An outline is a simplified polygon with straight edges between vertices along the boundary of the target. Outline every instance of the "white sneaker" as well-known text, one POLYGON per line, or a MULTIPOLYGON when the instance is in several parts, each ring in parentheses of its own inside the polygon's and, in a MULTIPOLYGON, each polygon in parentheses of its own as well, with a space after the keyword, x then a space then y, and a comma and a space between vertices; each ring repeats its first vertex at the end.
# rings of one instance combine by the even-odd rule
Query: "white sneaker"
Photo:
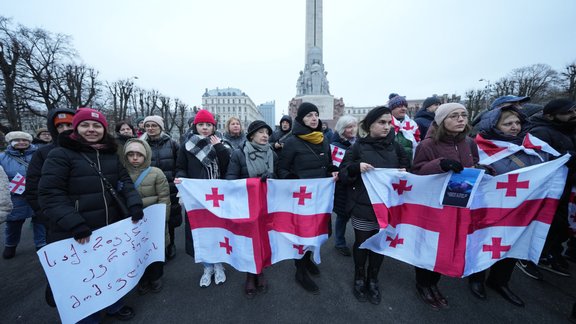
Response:
POLYGON ((218 286, 219 285, 225 282, 226 280, 225 270, 222 264, 223 263, 217 263, 215 264, 214 265, 214 276, 215 282, 218 286))
POLYGON ((214 273, 214 267, 211 265, 209 265, 204 267, 204 271, 202 277, 201 275, 200 283, 200 287, 205 288, 209 286, 210 286, 212 280, 212 276, 214 273))

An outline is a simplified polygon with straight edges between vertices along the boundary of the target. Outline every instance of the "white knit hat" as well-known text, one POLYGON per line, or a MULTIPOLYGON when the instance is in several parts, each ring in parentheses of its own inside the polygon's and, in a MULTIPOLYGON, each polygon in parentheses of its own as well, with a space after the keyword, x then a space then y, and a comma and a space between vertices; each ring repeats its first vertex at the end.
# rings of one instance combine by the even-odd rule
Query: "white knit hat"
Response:
POLYGON ((153 115, 151 116, 147 116, 144 120, 144 126, 148 121, 153 122, 159 125, 162 130, 165 130, 163 118, 161 116, 153 115))
POLYGON ((436 111, 435 112, 434 120, 438 126, 439 125, 440 125, 449 114, 458 109, 462 109, 466 110, 466 108, 464 105, 457 103, 446 103, 441 105, 440 105, 436 111))
POLYGON ((24 139, 30 141, 28 142, 32 142, 33 138, 32 135, 22 131, 12 131, 5 135, 5 141, 8 143, 16 139, 24 139))

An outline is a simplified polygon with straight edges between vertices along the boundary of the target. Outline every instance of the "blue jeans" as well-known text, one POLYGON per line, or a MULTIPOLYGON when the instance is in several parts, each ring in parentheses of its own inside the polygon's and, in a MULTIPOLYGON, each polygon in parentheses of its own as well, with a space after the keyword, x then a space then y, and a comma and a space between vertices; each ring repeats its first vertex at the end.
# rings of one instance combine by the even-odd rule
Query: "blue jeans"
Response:
MULTIPOLYGON (((97 324, 101 322, 101 320, 100 311, 97 312, 92 314, 84 318, 77 322, 77 324, 97 324)), ((124 305, 123 299, 122 298, 117 301, 111 305, 105 308, 107 314, 113 314, 119 311, 124 305)))
POLYGON ((346 225, 349 219, 350 219, 350 215, 345 213, 341 213, 343 214, 337 214, 335 225, 335 246, 338 247, 346 247, 346 238, 345 240, 346 225))
MULTIPOLYGON (((5 234, 5 247, 16 247, 20 242, 22 227, 25 222, 25 218, 24 220, 6 221, 5 234)), ((39 223, 32 221, 34 237, 34 243, 36 248, 43 247, 46 243, 46 231, 45 226, 39 223)))

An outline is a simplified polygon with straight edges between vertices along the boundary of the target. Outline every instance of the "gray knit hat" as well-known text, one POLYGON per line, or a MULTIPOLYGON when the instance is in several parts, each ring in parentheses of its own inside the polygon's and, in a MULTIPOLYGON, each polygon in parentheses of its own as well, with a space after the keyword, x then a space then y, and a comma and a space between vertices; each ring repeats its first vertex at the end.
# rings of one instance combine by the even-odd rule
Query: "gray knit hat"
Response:
POLYGON ((24 139, 30 141, 28 142, 32 142, 33 138, 32 135, 22 131, 12 131, 5 135, 5 141, 8 143, 16 139, 24 139))
POLYGON ((440 125, 448 115, 458 109, 462 109, 466 110, 466 108, 464 105, 457 103, 446 103, 439 106, 435 113, 434 121, 435 121, 437 125, 440 125))

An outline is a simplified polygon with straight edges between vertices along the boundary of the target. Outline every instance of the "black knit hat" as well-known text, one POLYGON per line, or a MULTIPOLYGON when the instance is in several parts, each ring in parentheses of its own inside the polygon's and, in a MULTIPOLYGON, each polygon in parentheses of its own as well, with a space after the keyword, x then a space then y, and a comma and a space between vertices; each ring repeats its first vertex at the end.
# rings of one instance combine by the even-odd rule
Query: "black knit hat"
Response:
POLYGON ((424 100, 422 104, 422 109, 426 109, 431 106, 436 104, 438 105, 442 104, 441 100, 437 97, 433 96, 435 97, 429 97, 424 100))
POLYGON ((308 113, 313 112, 317 112, 319 115, 319 111, 317 106, 311 103, 307 102, 303 102, 298 108, 297 115, 295 119, 297 121, 300 123, 303 123, 303 119, 308 113))
POLYGON ((391 111, 388 107, 384 106, 378 106, 369 111, 364 119, 361 123, 361 126, 364 131, 368 133, 370 132, 370 127, 378 118, 384 114, 391 114, 391 111))
POLYGON ((560 113, 564 113, 575 107, 576 107, 576 103, 573 101, 569 99, 565 98, 560 98, 562 99, 555 99, 546 104, 543 109, 543 114, 548 114, 552 115, 560 113))
POLYGON ((251 122, 248 128, 246 136, 247 140, 250 141, 252 136, 260 129, 262 128, 266 128, 269 136, 273 133, 271 127, 261 120, 256 120, 252 122, 251 122))

